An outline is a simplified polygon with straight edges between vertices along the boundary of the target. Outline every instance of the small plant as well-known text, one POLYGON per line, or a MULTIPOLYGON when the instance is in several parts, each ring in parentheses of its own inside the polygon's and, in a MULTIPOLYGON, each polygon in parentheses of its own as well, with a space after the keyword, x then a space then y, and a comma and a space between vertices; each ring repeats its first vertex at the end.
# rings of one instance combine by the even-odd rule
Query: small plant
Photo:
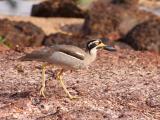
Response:
POLYGON ((4 39, 1 35, 0 38, 0 44, 4 44, 5 40, 5 37, 4 39))
POLYGON ((4 42, 7 40, 1 36, 0 37, 0 45, 2 45, 6 47, 10 48, 10 46, 4 42))

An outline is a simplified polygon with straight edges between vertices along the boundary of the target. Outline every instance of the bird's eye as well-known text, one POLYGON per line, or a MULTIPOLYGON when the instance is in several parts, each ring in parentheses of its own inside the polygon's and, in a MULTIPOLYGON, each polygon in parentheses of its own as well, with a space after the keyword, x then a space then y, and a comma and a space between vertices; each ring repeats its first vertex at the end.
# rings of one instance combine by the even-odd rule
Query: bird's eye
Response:
POLYGON ((95 41, 96 46, 97 46, 103 42, 99 40, 97 41, 95 41))
POLYGON ((98 44, 101 44, 103 42, 101 41, 100 40, 98 44))

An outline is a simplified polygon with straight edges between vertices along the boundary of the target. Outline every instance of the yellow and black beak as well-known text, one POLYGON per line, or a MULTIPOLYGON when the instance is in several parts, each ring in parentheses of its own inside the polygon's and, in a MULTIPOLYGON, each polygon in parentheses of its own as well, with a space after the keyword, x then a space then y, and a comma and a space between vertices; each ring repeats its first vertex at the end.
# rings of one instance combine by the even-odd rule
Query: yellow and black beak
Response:
POLYGON ((106 45, 103 43, 101 43, 98 45, 97 46, 98 49, 102 48, 109 51, 116 51, 116 49, 112 46, 106 45))
POLYGON ((104 48, 106 45, 103 43, 101 43, 96 46, 99 48, 104 48))
POLYGON ((117 51, 116 48, 115 48, 112 46, 105 45, 107 46, 103 47, 103 49, 110 51, 117 51))

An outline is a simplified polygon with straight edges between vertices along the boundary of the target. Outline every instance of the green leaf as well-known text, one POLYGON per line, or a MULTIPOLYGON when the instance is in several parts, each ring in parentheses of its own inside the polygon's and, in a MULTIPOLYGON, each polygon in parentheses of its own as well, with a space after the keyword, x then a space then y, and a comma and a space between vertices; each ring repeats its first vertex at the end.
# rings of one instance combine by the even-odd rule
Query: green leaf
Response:
POLYGON ((0 42, 1 44, 4 43, 5 40, 6 39, 1 36, 0 37, 0 42))

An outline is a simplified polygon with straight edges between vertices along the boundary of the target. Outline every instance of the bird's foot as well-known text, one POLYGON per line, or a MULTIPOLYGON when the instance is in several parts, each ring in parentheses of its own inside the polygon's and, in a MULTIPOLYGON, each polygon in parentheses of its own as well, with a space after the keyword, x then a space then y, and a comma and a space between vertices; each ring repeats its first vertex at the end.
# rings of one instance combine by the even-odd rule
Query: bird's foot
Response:
POLYGON ((43 85, 40 90, 40 94, 41 96, 46 97, 45 94, 44 90, 45 92, 45 87, 43 85))
POLYGON ((56 78, 59 82, 60 80, 60 83, 65 92, 71 101, 72 100, 80 98, 76 96, 72 96, 67 89, 65 85, 62 77, 63 69, 61 71, 56 74, 56 78))
POLYGON ((56 75, 55 79, 58 80, 60 80, 62 78, 58 75, 56 75))
POLYGON ((55 78, 57 80, 61 80, 62 78, 61 73, 59 72, 57 72, 55 78))
POLYGON ((69 99, 72 100, 76 100, 81 98, 77 96, 76 96, 68 95, 69 99))

